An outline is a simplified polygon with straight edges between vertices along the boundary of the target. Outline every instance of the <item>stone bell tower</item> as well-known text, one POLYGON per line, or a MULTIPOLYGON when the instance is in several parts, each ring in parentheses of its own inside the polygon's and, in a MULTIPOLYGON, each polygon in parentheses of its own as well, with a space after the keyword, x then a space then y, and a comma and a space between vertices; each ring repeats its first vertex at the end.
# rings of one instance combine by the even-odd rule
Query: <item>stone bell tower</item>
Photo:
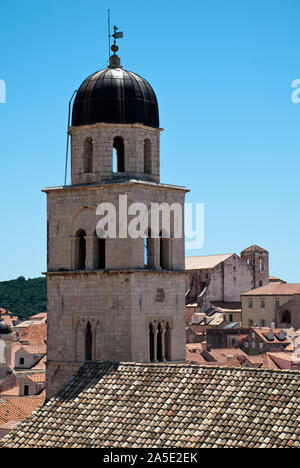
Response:
MULTIPOLYGON (((122 68, 119 57, 114 53, 107 68, 94 73, 83 82, 76 94, 72 112, 71 139, 71 185, 45 189, 47 196, 48 238, 48 265, 47 269, 48 307, 47 398, 51 397, 85 361, 93 360, 146 362, 185 360, 185 299, 184 209, 185 187, 160 184, 160 135, 158 107, 156 96, 150 84, 140 76, 122 68), (170 207, 171 221, 170 231, 165 233, 161 213, 156 235, 148 228, 139 236, 129 236, 129 223, 144 224, 135 220, 142 206, 147 206, 147 218, 153 205, 162 213, 170 207), (113 218, 117 225, 115 234, 102 228, 99 238, 98 224, 112 205, 115 212, 113 218), (176 226, 181 229, 182 236, 176 235, 176 226)), ((118 48, 115 44, 112 49, 115 53, 118 48)))
POLYGON ((266 250, 256 245, 253 245, 245 249, 241 252, 241 258, 250 266, 252 273, 252 288, 255 289, 267 285, 269 282, 269 252, 266 250))

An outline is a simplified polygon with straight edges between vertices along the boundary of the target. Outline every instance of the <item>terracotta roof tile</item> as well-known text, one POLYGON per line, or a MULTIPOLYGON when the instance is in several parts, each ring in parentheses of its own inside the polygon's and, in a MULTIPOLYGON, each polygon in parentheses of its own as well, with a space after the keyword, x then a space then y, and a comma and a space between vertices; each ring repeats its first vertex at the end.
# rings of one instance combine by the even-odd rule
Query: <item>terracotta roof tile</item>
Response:
POLYGON ((3 424, 13 420, 22 420, 28 416, 37 408, 42 405, 45 399, 45 391, 41 395, 35 396, 18 397, 6 396, 0 396, 0 424, 3 424))
POLYGON ((212 255, 202 256, 186 257, 185 260, 185 269, 188 270, 206 269, 210 269, 234 255, 235 254, 221 254, 219 255, 212 255))
POLYGON ((115 363, 86 363, 60 392, 0 441, 2 447, 71 447, 102 448, 121 447, 133 448, 180 447, 184 448, 245 447, 299 447, 300 399, 300 372, 252 369, 225 368, 174 363, 153 364, 115 363))
POLYGON ((300 294, 300 283, 288 283, 270 282, 269 284, 249 291, 242 294, 242 296, 260 296, 273 295, 277 296, 288 295, 300 294))
POLYGON ((19 386, 15 386, 13 387, 8 389, 3 391, 3 392, 0 393, 0 395, 13 396, 19 396, 20 392, 19 386))
POLYGON ((20 342, 24 341, 29 343, 29 344, 33 346, 37 346, 44 345, 46 340, 47 329, 47 325, 44 323, 37 323, 29 326, 19 333, 19 337, 18 338, 20 342))

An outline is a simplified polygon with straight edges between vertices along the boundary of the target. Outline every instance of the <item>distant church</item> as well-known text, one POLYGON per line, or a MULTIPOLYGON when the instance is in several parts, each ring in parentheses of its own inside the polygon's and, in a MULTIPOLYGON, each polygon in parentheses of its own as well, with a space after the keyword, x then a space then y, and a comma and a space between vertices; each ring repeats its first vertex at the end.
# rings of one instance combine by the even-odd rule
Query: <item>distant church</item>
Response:
MULTIPOLYGON (((96 227, 98 221, 97 206, 102 203, 114 203, 118 220, 120 196, 127 196, 128 204, 140 202, 150 207, 151 203, 180 204, 183 213, 186 188, 160 184, 160 134, 158 105, 155 93, 149 83, 138 75, 122 68, 119 57, 114 53, 107 68, 91 75, 83 82, 76 94, 72 112, 71 139, 71 185, 44 189, 47 194, 48 239, 47 278, 48 289, 47 392, 48 399, 87 361, 123 361, 146 362, 185 361, 185 277, 184 230, 182 238, 175 238, 173 231, 167 239, 160 230, 159 238, 152 238, 151 231, 147 232, 148 239, 141 238, 98 238, 96 227)), ((182 231, 185 222, 182 216, 182 231)), ((113 52, 119 48, 115 44, 113 52)))
POLYGON ((228 322, 241 322, 241 294, 268 284, 270 280, 269 273, 269 255, 268 251, 257 245, 252 245, 241 252, 240 256, 235 253, 227 254, 191 257, 186 257, 185 263, 186 271, 186 309, 187 319, 188 323, 193 313, 198 312, 209 314, 215 311, 219 311, 225 314, 228 322))

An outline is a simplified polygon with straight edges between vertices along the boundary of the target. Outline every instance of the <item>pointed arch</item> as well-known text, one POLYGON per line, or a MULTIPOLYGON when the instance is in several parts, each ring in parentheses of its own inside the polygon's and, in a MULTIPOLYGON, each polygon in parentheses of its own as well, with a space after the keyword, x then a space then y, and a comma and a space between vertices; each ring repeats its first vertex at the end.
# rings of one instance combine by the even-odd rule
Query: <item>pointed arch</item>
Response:
POLYGON ((158 324, 157 333, 157 360, 159 361, 163 361, 164 356, 163 355, 163 348, 162 343, 163 333, 163 329, 161 323, 158 324))
POLYGON ((86 266, 86 241, 85 236, 86 238, 86 232, 82 229, 81 229, 77 231, 76 236, 78 240, 76 244, 77 253, 76 254, 77 262, 76 269, 81 270, 85 270, 86 266))
POLYGON ((93 340, 92 329, 90 321, 88 321, 86 326, 85 333, 85 360, 87 361, 91 361, 93 357, 93 340))
POLYGON ((149 325, 149 358, 150 362, 153 362, 154 360, 154 335, 155 337, 154 330, 154 326, 152 322, 149 325))

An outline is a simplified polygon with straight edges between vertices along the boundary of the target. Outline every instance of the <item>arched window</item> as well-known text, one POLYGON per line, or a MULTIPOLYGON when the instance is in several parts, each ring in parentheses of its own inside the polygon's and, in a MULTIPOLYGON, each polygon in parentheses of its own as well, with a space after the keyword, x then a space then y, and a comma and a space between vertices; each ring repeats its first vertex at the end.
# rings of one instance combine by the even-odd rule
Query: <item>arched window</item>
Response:
POLYGON ((291 323, 291 315, 289 311, 284 311, 282 315, 282 323, 289 324, 291 323))
POLYGON ((77 269, 82 270, 86 269, 86 239, 85 241, 86 234, 84 230, 80 230, 77 234, 78 240, 77 246, 78 250, 78 256, 77 269))
POLYGON ((144 239, 144 262, 145 268, 148 268, 153 267, 153 260, 154 262, 153 253, 154 255, 153 250, 154 241, 151 237, 151 229, 149 228, 144 239))
POLYGON ((144 142, 144 173, 147 174, 151 174, 152 172, 152 160, 151 147, 151 143, 149 139, 146 139, 144 142))
POLYGON ((152 323, 150 323, 149 328, 149 354, 150 362, 153 362, 154 360, 154 332, 152 323))
POLYGON ((85 360, 90 361, 92 360, 92 331, 90 322, 88 322, 86 326, 85 337, 85 360))
POLYGON ((168 243, 169 239, 163 237, 163 233, 161 231, 159 240, 160 242, 159 249, 160 257, 159 255, 160 261, 160 268, 163 269, 167 269, 167 264, 168 252, 167 254, 168 243))
POLYGON ((264 262, 262 258, 260 258, 259 261, 259 267, 260 271, 263 271, 264 269, 264 262))
POLYGON ((124 142, 123 138, 118 136, 114 138, 113 143, 113 172, 125 172, 125 159, 124 142))
POLYGON ((85 173, 89 173, 93 172, 93 142, 91 138, 86 138, 84 145, 84 151, 83 168, 83 172, 85 173))
POLYGON ((163 333, 161 324, 160 323, 158 327, 157 340, 157 360, 159 361, 163 361, 163 356, 162 341, 163 333))

